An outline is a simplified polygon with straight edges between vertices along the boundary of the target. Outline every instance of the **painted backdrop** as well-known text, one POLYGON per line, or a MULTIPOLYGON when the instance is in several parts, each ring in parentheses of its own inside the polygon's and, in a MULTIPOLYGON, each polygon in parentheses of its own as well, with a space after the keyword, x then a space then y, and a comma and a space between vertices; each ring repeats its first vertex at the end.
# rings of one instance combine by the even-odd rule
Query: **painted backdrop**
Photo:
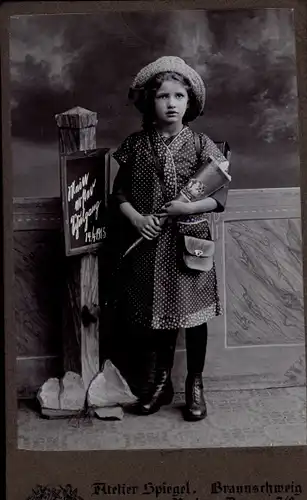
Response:
POLYGON ((98 112, 99 121, 97 142, 99 146, 114 147, 128 134, 140 127, 140 118, 127 99, 127 90, 131 80, 142 66, 163 55, 177 55, 182 57, 202 75, 207 85, 208 95, 204 116, 198 119, 193 126, 198 131, 205 131, 213 140, 227 140, 233 152, 233 188, 293 187, 299 185, 299 161, 297 143, 297 97, 294 32, 291 11, 284 9, 221 11, 175 11, 162 13, 144 12, 104 13, 100 15, 24 16, 12 18, 10 51, 11 59, 12 150, 14 174, 14 196, 59 196, 57 153, 57 132, 53 115, 78 105, 98 112))

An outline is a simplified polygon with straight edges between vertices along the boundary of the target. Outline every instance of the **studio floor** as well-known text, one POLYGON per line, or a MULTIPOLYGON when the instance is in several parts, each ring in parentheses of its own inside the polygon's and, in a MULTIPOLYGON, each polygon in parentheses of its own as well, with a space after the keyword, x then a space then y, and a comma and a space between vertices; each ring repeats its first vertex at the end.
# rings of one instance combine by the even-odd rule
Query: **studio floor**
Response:
POLYGON ((172 449, 229 447, 286 446, 306 444, 306 387, 301 387, 271 389, 213 392, 207 393, 208 416, 203 422, 189 423, 182 420, 181 409, 183 400, 181 394, 176 395, 173 404, 160 410, 157 414, 143 417, 126 414, 121 421, 104 421, 97 418, 89 419, 74 419, 50 420, 44 419, 25 401, 19 403, 18 424, 18 445, 20 449, 53 451, 74 450, 172 449))

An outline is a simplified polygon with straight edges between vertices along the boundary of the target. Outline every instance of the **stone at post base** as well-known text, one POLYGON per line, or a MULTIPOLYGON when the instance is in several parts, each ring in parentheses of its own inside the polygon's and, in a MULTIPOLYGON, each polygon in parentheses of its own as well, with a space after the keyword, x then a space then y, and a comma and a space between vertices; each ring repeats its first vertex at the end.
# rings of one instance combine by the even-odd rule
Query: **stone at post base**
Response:
POLYGON ((93 409, 98 418, 106 420, 122 420, 124 416, 124 412, 123 407, 134 403, 138 400, 132 393, 127 383, 118 370, 108 358, 104 363, 101 371, 95 376, 90 385, 87 392, 87 403, 89 407, 93 409))
POLYGON ((60 383, 58 378, 50 378, 42 385, 37 394, 37 398, 42 408, 48 408, 51 410, 59 410, 60 408, 59 393, 60 395, 60 383))
POLYGON ((68 154, 80 151, 87 151, 96 149, 96 137, 97 113, 78 106, 63 113, 55 115, 56 122, 59 129, 59 142, 60 154, 68 154))
POLYGON ((60 405, 61 409, 67 410, 78 411, 83 410, 85 405, 86 399, 86 390, 82 379, 80 375, 72 372, 67 372, 62 379, 60 385, 61 385, 60 398, 60 405))
POLYGON ((94 409, 96 417, 102 420, 122 420, 124 417, 124 410, 119 406, 114 406, 116 407, 110 407, 98 408, 94 409))
POLYGON ((67 372, 62 379, 52 378, 49 379, 42 385, 37 394, 37 398, 41 406, 41 412, 42 416, 50 418, 62 418, 75 416, 81 413, 85 409, 86 393, 82 379, 77 373, 67 372))

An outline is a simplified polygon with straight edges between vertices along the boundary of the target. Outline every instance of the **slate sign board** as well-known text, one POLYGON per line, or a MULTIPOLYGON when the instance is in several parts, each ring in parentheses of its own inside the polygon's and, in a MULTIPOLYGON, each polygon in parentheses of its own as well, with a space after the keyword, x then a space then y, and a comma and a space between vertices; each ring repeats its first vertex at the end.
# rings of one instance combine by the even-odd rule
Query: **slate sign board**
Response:
POLYGON ((103 244, 106 233, 104 224, 109 177, 109 160, 108 149, 97 149, 86 152, 79 152, 67 155, 61 156, 61 194, 64 223, 66 256, 94 252, 103 244))

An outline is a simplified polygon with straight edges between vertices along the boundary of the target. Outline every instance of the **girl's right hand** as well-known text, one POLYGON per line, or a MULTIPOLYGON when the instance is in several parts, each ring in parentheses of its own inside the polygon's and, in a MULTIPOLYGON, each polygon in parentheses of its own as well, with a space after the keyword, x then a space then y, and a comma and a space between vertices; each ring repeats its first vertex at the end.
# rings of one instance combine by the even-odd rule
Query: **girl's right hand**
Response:
POLYGON ((160 221, 158 217, 154 215, 140 215, 134 222, 134 224, 141 236, 148 240, 151 240, 155 238, 160 234, 161 230, 160 221))

